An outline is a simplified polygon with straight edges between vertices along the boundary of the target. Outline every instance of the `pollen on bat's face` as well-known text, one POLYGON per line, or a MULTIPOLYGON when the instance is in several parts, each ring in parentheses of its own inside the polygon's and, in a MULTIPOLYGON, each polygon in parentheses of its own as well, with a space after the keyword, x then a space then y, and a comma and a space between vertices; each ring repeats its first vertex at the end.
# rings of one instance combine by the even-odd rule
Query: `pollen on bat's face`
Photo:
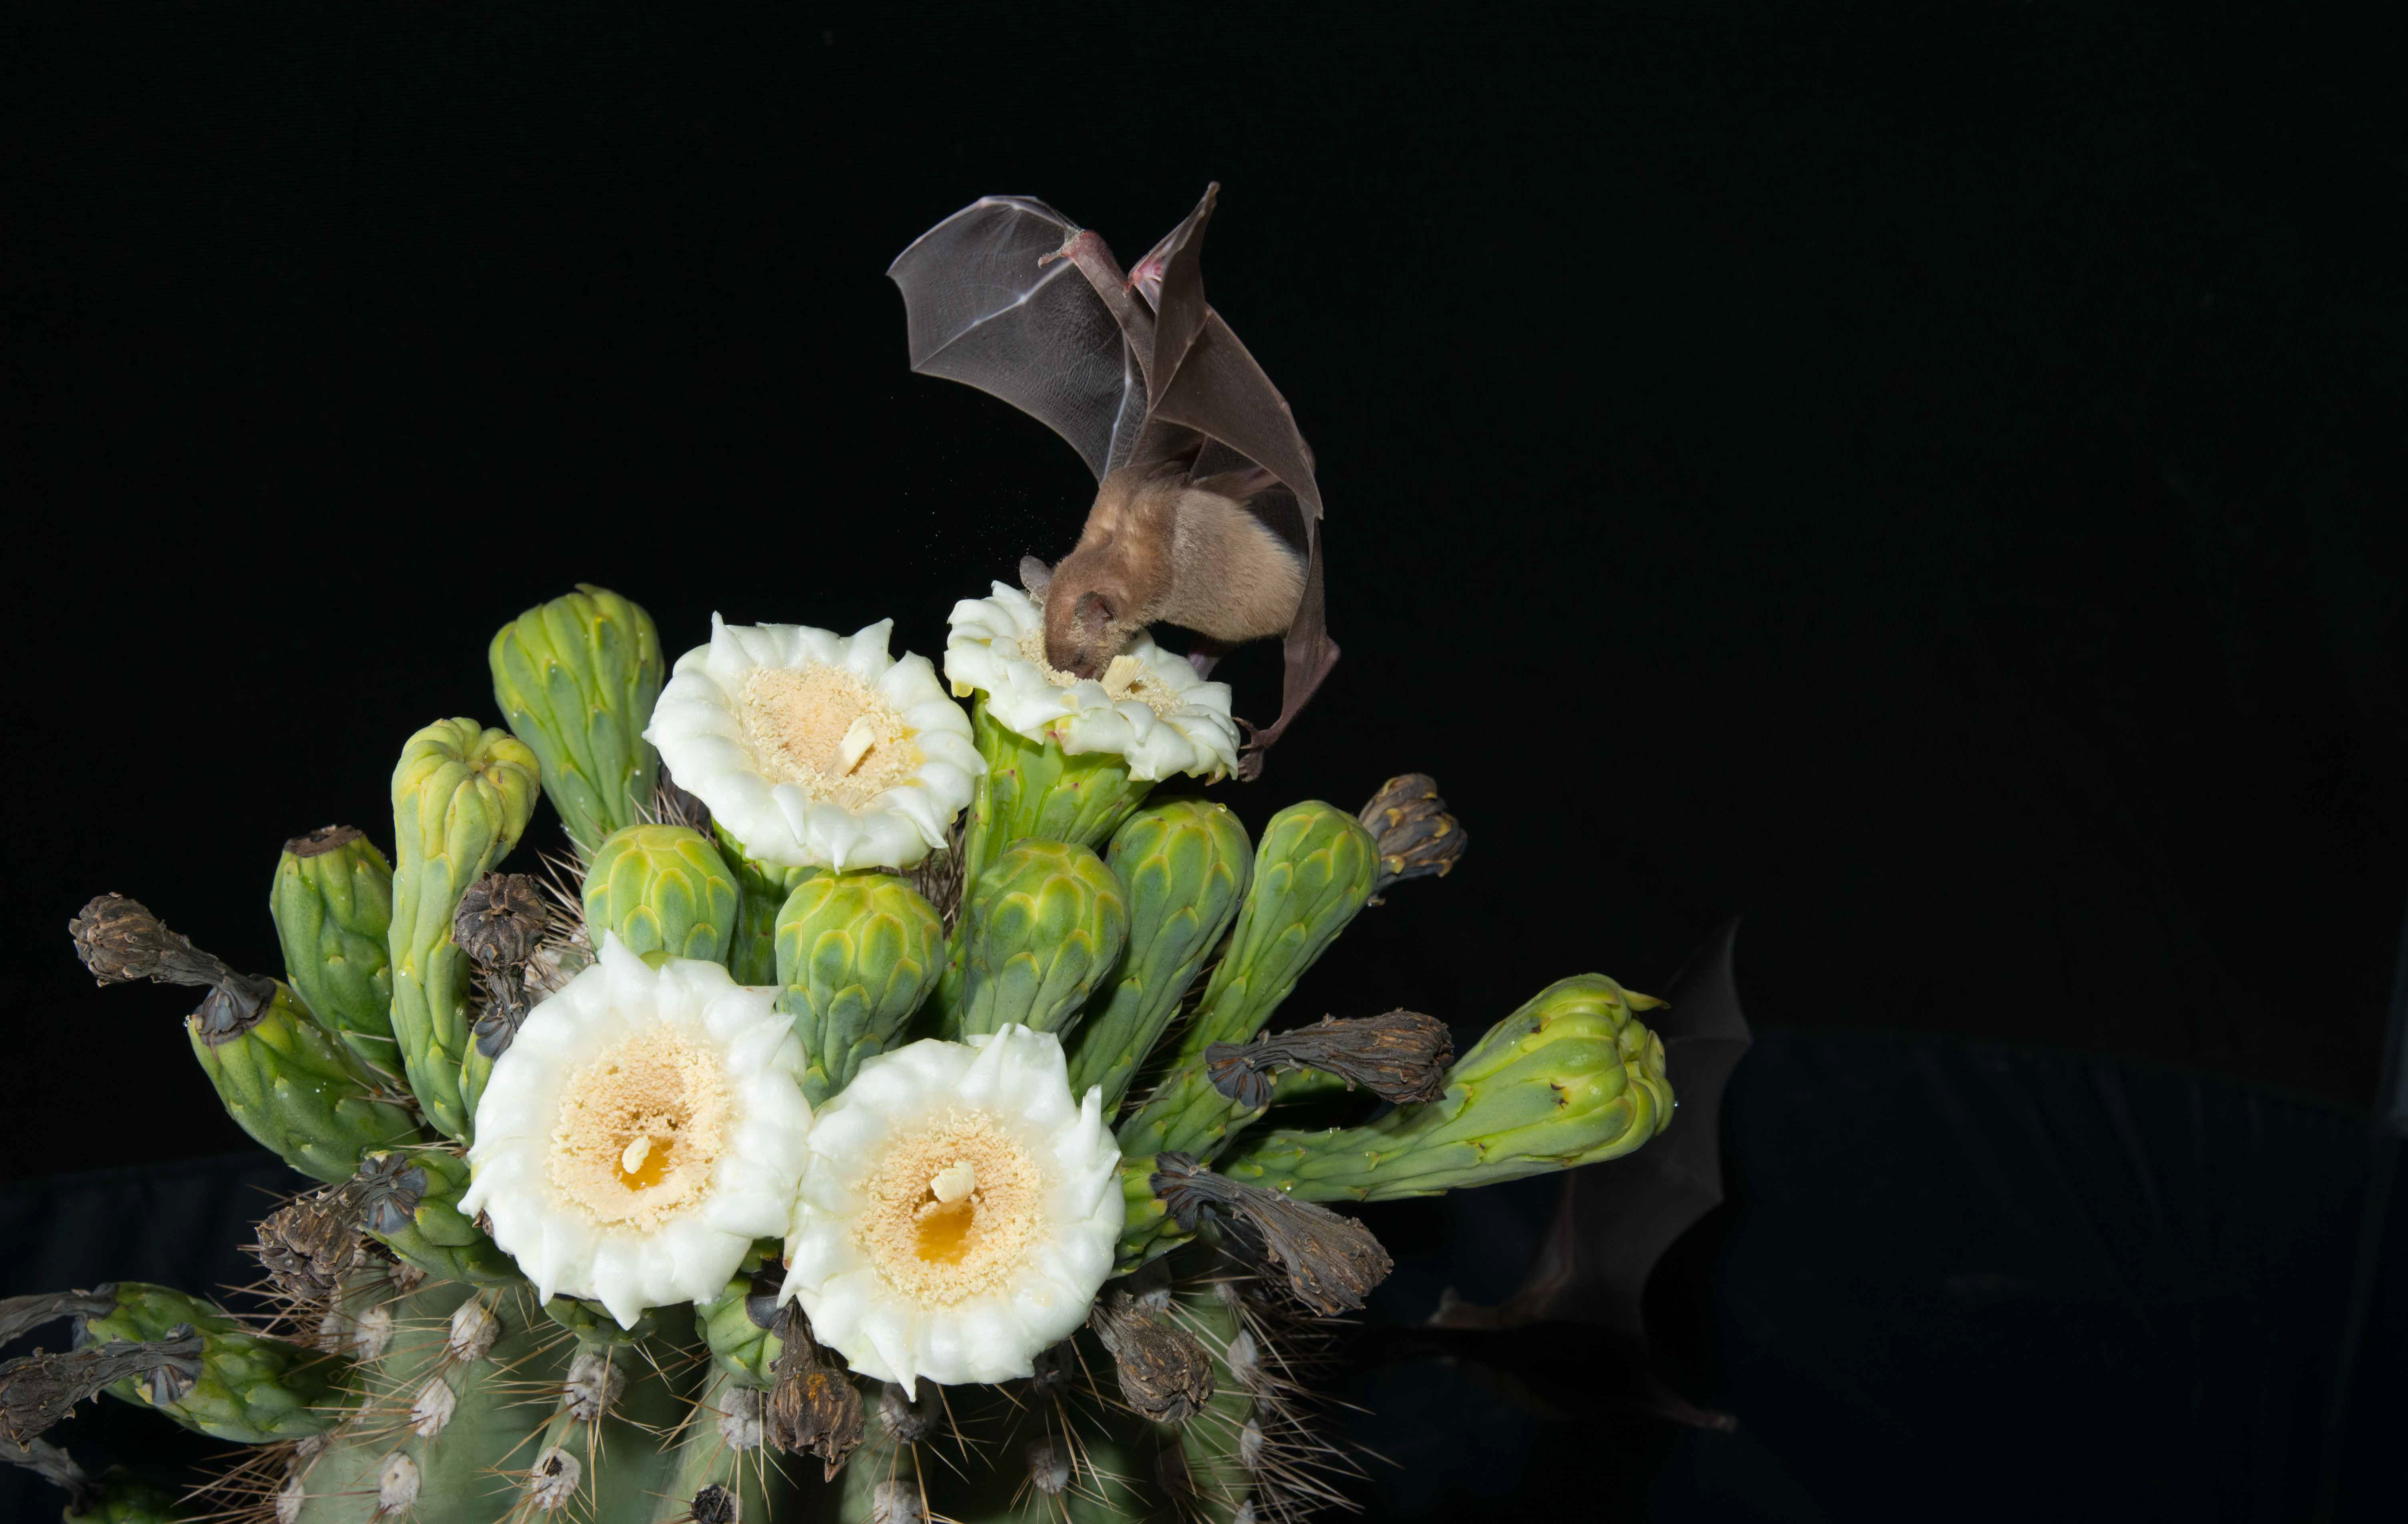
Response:
POLYGON ((800 668, 761 667, 746 677, 736 708, 743 741, 762 775, 775 782, 795 784, 811 797, 856 808, 889 789, 910 780, 924 760, 904 718, 881 699, 863 677, 840 668, 814 662, 800 668))

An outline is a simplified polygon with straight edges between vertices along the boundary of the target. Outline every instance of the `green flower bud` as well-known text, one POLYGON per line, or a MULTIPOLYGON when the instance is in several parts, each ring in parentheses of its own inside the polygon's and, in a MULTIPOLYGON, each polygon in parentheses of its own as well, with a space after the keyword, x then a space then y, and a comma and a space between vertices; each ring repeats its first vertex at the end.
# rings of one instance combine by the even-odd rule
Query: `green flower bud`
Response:
POLYGON ((607 590, 580 583, 578 591, 528 610, 495 634, 489 652, 495 695, 509 727, 540 760, 542 786, 580 853, 591 853, 609 835, 649 818, 658 770, 658 753, 642 737, 664 680, 665 665, 654 624, 643 608, 607 590))
POLYGON ((233 1118, 252 1137, 302 1173, 330 1183, 350 1177, 366 1151, 416 1143, 422 1134, 408 1108, 377 1098, 386 1081, 340 1041, 310 1020, 287 986, 259 980, 263 999, 242 986, 221 986, 185 1023, 194 1051, 233 1118))
POLYGON ((438 1280, 464 1281, 479 1285, 523 1285, 515 1262, 457 1205, 471 1178, 466 1160, 440 1148, 370 1154, 359 1171, 367 1183, 362 1200, 362 1227, 395 1255, 438 1280))
POLYGON ((147 1383, 129 1377, 107 1389, 122 1401, 156 1408, 185 1427, 227 1441, 262 1445, 322 1432, 338 1425, 356 1398, 343 1389, 344 1362, 280 1340, 250 1333, 214 1303, 165 1287, 128 1282, 115 1286, 115 1308, 79 1325, 79 1344, 92 1340, 146 1342, 163 1339, 178 1325, 190 1324, 203 1336, 202 1374, 179 1400, 155 1403, 147 1383))
POLYGON ((741 1387, 765 1391, 774 1384, 776 1364, 784 1344, 771 1330, 779 1313, 778 1295, 781 1275, 776 1267, 764 1271, 771 1256, 758 1246, 744 1260, 722 1294, 710 1302, 695 1303, 696 1332, 711 1351, 716 1365, 741 1387))
POLYGON ((1638 1148, 1670 1123, 1674 1107, 1660 1041, 1633 1014, 1663 1004, 1597 974, 1559 981, 1498 1024, 1452 1067, 1441 1100, 1402 1107, 1363 1127, 1320 1132, 1278 1131, 1265 1134, 1224 1162, 1221 1173, 1235 1180, 1275 1188, 1303 1201, 1385 1200, 1490 1184, 1613 1158, 1638 1148))
POLYGON ((333 825, 286 842, 272 887, 269 904, 285 958, 288 981, 312 1015, 371 1063, 398 1073, 402 1066, 393 1038, 390 1013, 392 991, 389 948, 393 873, 383 854, 356 828, 333 825))
POLYGON ((823 873, 801 883, 785 901, 775 925, 775 978, 782 990, 778 1006, 792 1018, 805 1052, 804 1096, 815 1105, 848 1084, 863 1060, 883 1050, 919 1006, 943 970, 944 928, 934 907, 899 878, 883 873, 823 873))
POLYGON ((1134 1074, 1168 1026, 1197 973, 1235 917, 1252 876, 1252 845, 1234 813, 1220 804, 1183 798, 1146 808, 1132 815, 1113 836, 1107 860, 1130 902, 1130 931, 1116 983, 1079 1028, 1068 1053, 1071 1091, 1075 1096, 1100 1083, 1107 1116, 1116 1108, 1134 1074))
POLYGON ((633 951, 725 962, 737 932, 738 885, 722 856, 700 833, 682 826, 638 824, 611 833, 594 853, 585 875, 582 896, 585 923, 597 947, 604 932, 613 933, 633 951))
POLYGON ((956 1036, 993 1033, 1015 1021, 1040 1032, 1068 1033, 1095 983, 1110 971, 1125 939, 1128 922, 1125 896, 1111 869, 1086 847, 1050 840, 1023 840, 1007 848, 974 883, 962 920, 965 978, 956 1036))
POLYGON ((1143 1155, 1170 1149, 1211 1159, 1231 1131, 1260 1115, 1220 1094, 1205 1073, 1204 1051, 1214 1042, 1241 1043, 1252 1038, 1367 902, 1380 869, 1376 844, 1355 817, 1321 802, 1306 800, 1273 816, 1257 848, 1253 876, 1225 954, 1182 1040, 1172 1073, 1119 1133, 1124 1153, 1143 1155))
POLYGON ((454 1139, 466 1140, 473 1123, 460 1093, 460 1066, 468 1046, 467 961, 452 939, 454 912, 466 890, 516 843, 534 808, 538 776, 536 756, 527 747, 499 730, 480 730, 473 719, 437 720, 410 738, 393 776, 396 856, 389 944, 393 978, 393 1027, 410 1086, 430 1121, 454 1139))
POLYGON ((990 719, 982 694, 973 705, 974 736, 987 767, 975 793, 966 829, 965 873, 973 883, 1013 842, 1031 837, 1091 849, 1106 841, 1154 788, 1153 782, 1131 777, 1126 758, 1116 751, 1066 755, 1056 741, 1032 742, 990 719))

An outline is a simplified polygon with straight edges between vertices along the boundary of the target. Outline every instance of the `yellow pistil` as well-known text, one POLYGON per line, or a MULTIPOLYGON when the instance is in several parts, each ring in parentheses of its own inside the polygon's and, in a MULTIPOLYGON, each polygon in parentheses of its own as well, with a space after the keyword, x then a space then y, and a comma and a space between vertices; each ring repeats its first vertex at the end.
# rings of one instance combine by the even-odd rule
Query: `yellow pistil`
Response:
POLYGON ((949 1305, 1008 1280, 1042 1229, 1039 1175, 1018 1144, 983 1115, 958 1114, 923 1131, 895 1139, 867 1187, 867 1203, 857 1230, 866 1251, 890 1282, 925 1305, 949 1305))
POLYGON ((620 1043, 572 1076, 555 1121, 546 1172, 554 1200, 602 1226, 627 1225, 649 1232, 701 1198, 720 1152, 726 1101, 724 1081, 712 1058, 671 1029, 656 1028, 620 1043))

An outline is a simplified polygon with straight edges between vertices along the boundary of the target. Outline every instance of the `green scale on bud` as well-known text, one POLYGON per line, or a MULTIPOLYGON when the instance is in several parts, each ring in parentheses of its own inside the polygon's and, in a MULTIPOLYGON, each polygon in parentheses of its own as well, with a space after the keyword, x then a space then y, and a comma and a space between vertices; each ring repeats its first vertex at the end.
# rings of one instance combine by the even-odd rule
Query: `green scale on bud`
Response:
POLYGON ((402 1066, 394 1042, 391 1019, 392 986, 389 947, 393 874, 385 856, 356 828, 331 825, 285 843, 268 899, 291 986, 310 1013, 367 1061, 398 1074, 402 1066))
POLYGON ((960 924, 965 976, 952 1037, 995 1033, 1011 1023, 1066 1036, 1096 984, 1111 971, 1126 937, 1129 915, 1122 885, 1108 865, 1086 847, 1058 841, 1031 839, 1014 842, 973 882, 960 924))
POLYGON ((1068 1066, 1073 1095, 1101 1084, 1106 1114, 1116 1108, 1135 1074, 1176 1014, 1182 998, 1237 913, 1253 875, 1253 851, 1243 826, 1226 805, 1182 798, 1134 813, 1113 836, 1106 860, 1128 898, 1130 930, 1116 980, 1081 1025, 1069 1047, 1068 1066))
POLYGON ((1124 1154, 1138 1155, 1175 1150, 1211 1159, 1233 1131, 1261 1113, 1241 1108, 1216 1089, 1205 1073, 1204 1051, 1211 1043, 1242 1043, 1253 1037, 1368 901, 1380 871, 1377 846, 1354 816, 1319 801, 1305 801, 1279 812, 1268 824, 1255 855, 1253 876, 1226 952, 1182 1036, 1170 1074, 1145 1104, 1118 1130, 1124 1154))
POLYGON ((232 1118, 252 1137, 303 1174, 329 1182, 347 1179, 368 1150, 409 1144, 422 1136, 414 1118, 405 1106, 379 1098, 386 1080, 343 1043, 316 1024, 283 983, 262 980, 253 987, 221 985, 185 1022, 193 1049, 232 1118))
POLYGON ((496 701, 511 732, 539 758, 541 784, 580 855, 591 854, 611 833, 645 820, 651 808, 658 772, 658 753, 642 736, 664 680, 665 665, 653 621, 642 607, 608 590, 580 583, 578 591, 532 608, 495 634, 488 653, 496 701))
POLYGON ((863 1061, 885 1049, 922 1004, 944 969, 945 935, 940 917, 930 904, 899 878, 882 873, 825 873, 806 879, 788 896, 774 924, 775 980, 781 988, 778 1008, 792 1018, 805 1055, 804 1097, 815 1106, 848 1084, 863 1061))
POLYGON ((638 824, 609 833, 591 858, 583 883, 582 903, 585 924, 597 947, 607 931, 638 954, 661 952, 679 957, 725 963, 736 936, 738 890, 735 877, 715 847, 698 832, 683 826, 638 824))
POLYGON ((1272 1131, 1223 1162, 1222 1173, 1240 1182, 1273 1188, 1304 1201, 1381 1201, 1492 1184, 1615 1158, 1640 1147, 1670 1122, 1674 1106, 1661 1042, 1633 1013, 1663 1004, 1598 974, 1559 980, 1498 1024, 1454 1065, 1440 1100, 1400 1107, 1365 1126, 1319 1132, 1272 1131))
POLYGON ((468 965, 452 938, 453 917, 466 891, 516 844, 534 809, 538 776, 537 758, 527 746, 499 730, 482 729, 471 719, 438 720, 411 736, 393 775, 396 858, 389 945, 393 977, 393 1027, 410 1086, 429 1120, 447 1135, 466 1141, 473 1120, 461 1091, 461 1065, 469 1048, 468 965))
POLYGON ((356 1400, 342 1386, 349 1370, 345 1362, 284 1341, 249 1332, 212 1302, 165 1287, 131 1282, 114 1286, 115 1307, 78 1324, 78 1346, 93 1341, 145 1343, 164 1339, 179 1325, 190 1325, 202 1336, 202 1374, 175 1402, 154 1403, 148 1383, 129 1377, 107 1389, 123 1401, 155 1408, 188 1429, 236 1443, 263 1444, 319 1434, 338 1425, 356 1400))

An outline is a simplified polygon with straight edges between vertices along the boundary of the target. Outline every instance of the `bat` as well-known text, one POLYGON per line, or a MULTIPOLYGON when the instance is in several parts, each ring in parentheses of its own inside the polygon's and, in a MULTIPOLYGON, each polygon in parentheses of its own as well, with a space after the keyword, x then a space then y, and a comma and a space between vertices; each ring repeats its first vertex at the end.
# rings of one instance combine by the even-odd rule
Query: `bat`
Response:
POLYGON ((1751 1040, 1732 976, 1737 920, 1726 923, 1674 980, 1668 1005, 1654 1024, 1664 1044, 1678 1114, 1663 1134, 1627 1157, 1567 1172, 1547 1233, 1522 1287, 1501 1305, 1465 1303, 1447 1291, 1426 1327, 1386 1331, 1374 1358, 1453 1357, 1486 1369, 1526 1403, 1555 1416, 1608 1405, 1635 1406, 1684 1424, 1727 1431, 1736 1424, 1730 1416, 1700 1409, 1675 1392, 1658 1374, 1648 1346, 1642 1300, 1650 1275, 1668 1248, 1724 1199, 1718 1116, 1726 1084, 1751 1040))
POLYGON ((1240 776, 1258 776, 1262 758, 1326 679, 1340 652, 1327 634, 1321 553, 1322 506, 1311 454, 1285 401, 1203 294, 1199 247, 1220 189, 1214 182, 1187 218, 1125 276, 1102 239, 1032 197, 988 196, 944 220, 906 248, 887 271, 904 297, 911 370, 983 389, 1043 422, 1075 448, 1100 483, 1078 544, 1051 569, 1032 556, 1022 563, 1023 581, 1043 606, 1048 663, 1082 677, 1097 677, 1140 629, 1158 620, 1182 625, 1201 637, 1189 659, 1203 675, 1231 645, 1283 633, 1283 711, 1271 727, 1251 733, 1240 776))

